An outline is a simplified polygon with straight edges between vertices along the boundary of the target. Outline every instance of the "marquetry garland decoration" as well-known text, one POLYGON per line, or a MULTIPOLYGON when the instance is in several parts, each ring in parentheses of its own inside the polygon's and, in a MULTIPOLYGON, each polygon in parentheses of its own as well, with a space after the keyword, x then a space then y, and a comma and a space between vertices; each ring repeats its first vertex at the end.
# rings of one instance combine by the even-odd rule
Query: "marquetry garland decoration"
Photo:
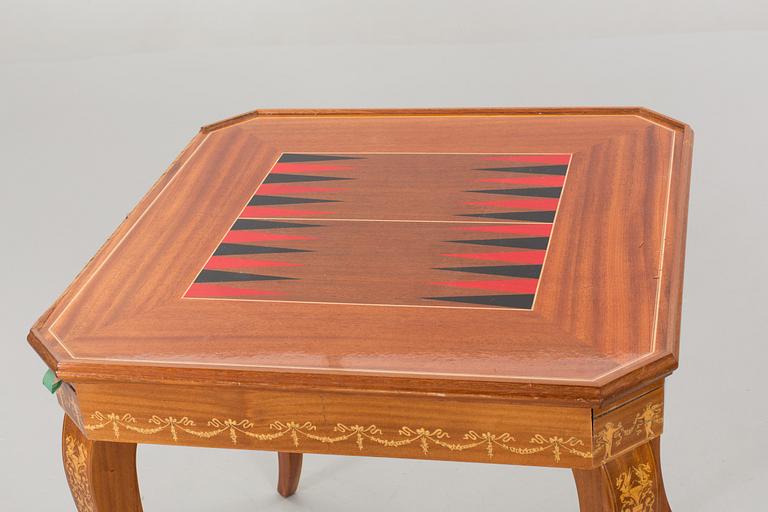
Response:
POLYGON ((663 424, 663 405, 660 403, 648 403, 641 412, 637 413, 632 425, 625 428, 621 422, 615 423, 611 422, 607 422, 604 426, 595 436, 595 454, 604 451, 604 459, 610 458, 613 455, 614 449, 619 447, 627 436, 643 436, 646 441, 658 436, 654 428, 663 424))
POLYGON ((93 499, 90 491, 90 487, 87 472, 87 459, 88 455, 87 450, 84 444, 75 440, 70 434, 65 437, 65 460, 64 462, 65 470, 70 486, 71 492, 76 503, 78 512, 94 512, 93 499))
POLYGON ((537 434, 530 438, 527 445, 519 446, 512 445, 516 441, 512 434, 469 431, 462 436, 463 442, 453 442, 448 432, 440 428, 434 429, 402 427, 397 431, 397 437, 384 436, 383 431, 375 425, 354 425, 336 424, 331 435, 323 435, 317 432, 317 427, 310 422, 278 421, 272 422, 267 431, 258 431, 254 423, 248 420, 221 419, 213 418, 207 422, 208 429, 200 429, 195 422, 187 417, 180 418, 152 416, 144 426, 139 425, 135 417, 130 414, 121 414, 95 412, 90 418, 96 422, 85 426, 86 430, 93 431, 111 428, 115 439, 119 439, 122 429, 144 435, 154 435, 167 430, 175 443, 179 440, 179 432, 206 439, 228 435, 233 445, 237 445, 240 436, 266 442, 276 440, 288 436, 296 448, 302 439, 328 444, 334 444, 347 441, 354 442, 359 450, 363 450, 367 442, 391 448, 398 448, 416 443, 427 456, 431 446, 437 446, 453 451, 463 451, 482 447, 491 459, 497 451, 504 451, 519 455, 529 455, 550 452, 558 463, 563 452, 584 458, 591 458, 593 454, 582 449, 584 442, 572 436, 567 438, 537 434))
POLYGON ((621 508, 620 512, 653 512, 656 498, 654 491, 654 481, 653 472, 650 464, 646 463, 642 463, 631 467, 616 478, 616 487, 618 491, 621 508))

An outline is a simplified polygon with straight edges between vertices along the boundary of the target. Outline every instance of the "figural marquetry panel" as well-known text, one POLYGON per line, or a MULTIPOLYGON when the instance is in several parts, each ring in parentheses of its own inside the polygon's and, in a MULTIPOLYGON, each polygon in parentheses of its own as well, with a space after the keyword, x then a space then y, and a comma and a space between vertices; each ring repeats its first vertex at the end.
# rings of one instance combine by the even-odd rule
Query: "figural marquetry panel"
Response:
POLYGON ((283 153, 262 181, 183 296, 187 298, 373 305, 532 309, 534 303, 569 166, 571 154, 463 154, 407 153, 325 154, 283 153))
POLYGON ((594 454, 597 459, 606 460, 616 457, 620 454, 660 436, 663 430, 664 394, 663 388, 659 388, 610 410, 597 414, 594 419, 594 454))
POLYGON ((607 489, 614 507, 614 512, 647 512, 668 511, 668 508, 662 508, 661 481, 660 474, 658 470, 659 466, 650 444, 646 443, 638 447, 624 456, 613 460, 605 464, 604 469, 607 480, 607 489))
POLYGON ((88 468, 89 458, 91 455, 89 448, 84 442, 75 436, 64 432, 62 451, 65 472, 73 498, 77 507, 78 512, 95 512, 95 508, 89 479, 88 468))

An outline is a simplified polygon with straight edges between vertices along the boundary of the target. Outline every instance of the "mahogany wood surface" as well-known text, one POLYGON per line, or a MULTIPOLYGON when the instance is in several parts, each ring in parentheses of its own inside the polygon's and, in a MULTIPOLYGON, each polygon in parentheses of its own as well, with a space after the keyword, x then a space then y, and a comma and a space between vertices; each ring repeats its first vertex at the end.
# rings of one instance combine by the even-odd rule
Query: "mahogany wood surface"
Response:
POLYGON ((137 442, 278 451, 280 495, 291 496, 298 487, 303 453, 419 458, 573 468, 582 510, 669 512, 660 467, 659 440, 663 430, 664 380, 677 366, 686 218, 693 135, 689 126, 643 108, 565 108, 547 109, 258 111, 204 127, 67 289, 32 328, 27 340, 63 382, 56 395, 66 415, 63 431, 64 466, 79 512, 141 511, 135 468, 137 442))
POLYGON ((301 473, 303 454, 298 453, 278 452, 279 472, 279 476, 277 488, 279 494, 284 497, 289 497, 296 493, 299 483, 301 473))
POLYGON ((661 438, 657 437, 650 441, 650 445, 653 451, 654 461, 659 483, 657 501, 658 499, 658 508, 659 512, 671 512, 671 507, 666 492, 663 479, 661 457, 661 438))
MULTIPOLYGON (((324 392, 308 390, 274 390, 143 384, 82 384, 77 384, 77 403, 72 406, 84 420, 82 428, 92 440, 292 452, 424 459, 563 467, 595 467, 609 451, 595 433, 591 408, 533 403, 529 401, 514 403, 504 399, 482 400, 466 397, 416 396, 371 392, 324 392)), ((643 408, 636 404, 659 403, 659 395, 649 392, 617 409, 629 409, 623 427, 633 431, 614 446, 625 448, 646 440, 645 430, 635 433, 635 411, 643 408)), ((660 434, 658 427, 652 435, 660 434)))
POLYGON ((601 467, 589 470, 574 469, 573 471, 578 493, 581 512, 603 511, 608 512, 670 512, 670 506, 667 500, 659 462, 659 440, 655 439, 605 463, 601 467))
POLYGON ((187 147, 49 311, 32 328, 28 340, 59 377, 71 383, 134 382, 421 394, 437 393, 598 406, 664 378, 676 367, 692 131, 687 125, 641 108, 256 112, 206 127, 187 147), (315 227, 237 231, 238 221, 319 224, 315 227), (525 170, 567 155, 566 171, 525 170), (230 281, 232 272, 266 275, 250 282, 230 281), (308 155, 335 156, 337 160, 301 162, 308 155), (255 246, 288 250, 280 253, 254 254, 255 246), (514 272, 513 276, 477 273, 483 267, 503 267, 484 272, 514 272), (238 259, 267 261, 232 269, 238 259), (286 198, 305 200, 286 205, 286 198))
POLYGON ((78 512, 142 512, 142 508, 136 471, 136 444, 94 441, 87 439, 69 417, 65 415, 62 436, 62 453, 65 472, 78 512))

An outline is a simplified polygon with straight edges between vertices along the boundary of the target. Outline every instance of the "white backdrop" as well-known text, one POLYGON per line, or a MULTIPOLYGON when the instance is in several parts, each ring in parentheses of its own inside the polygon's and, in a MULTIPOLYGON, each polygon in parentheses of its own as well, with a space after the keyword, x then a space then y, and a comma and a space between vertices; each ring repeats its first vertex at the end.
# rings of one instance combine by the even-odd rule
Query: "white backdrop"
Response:
MULTIPOLYGON (((668 380, 666 430, 662 448, 667 489, 675 511, 763 510, 767 469, 764 459, 768 448, 765 371, 766 250, 767 108, 768 13, 764 2, 584 2, 296 2, 0 2, 0 232, 2 244, 0 415, 0 510, 47 512, 74 510, 59 463, 60 414, 54 399, 39 384, 45 367, 24 341, 28 327, 50 304, 202 124, 259 107, 413 107, 426 106, 645 105, 693 124, 696 134, 680 370, 668 380)), ((512 509, 536 512, 577 510, 575 489, 569 471, 469 464, 316 456, 307 456, 299 494, 287 501, 275 495, 276 457, 268 453, 144 446, 139 448, 139 470, 146 511, 158 511, 499 511, 512 509)))
POLYGON ((430 44, 502 44, 521 41, 549 41, 566 39, 767 29, 768 4, 760 1, 718 0, 581 0, 456 1, 452 0, 280 0, 201 0, 173 1, 143 0, 57 1, 3 0, 0 22, 0 59, 73 59, 178 50, 199 50, 280 45, 389 44, 421 45, 430 44))

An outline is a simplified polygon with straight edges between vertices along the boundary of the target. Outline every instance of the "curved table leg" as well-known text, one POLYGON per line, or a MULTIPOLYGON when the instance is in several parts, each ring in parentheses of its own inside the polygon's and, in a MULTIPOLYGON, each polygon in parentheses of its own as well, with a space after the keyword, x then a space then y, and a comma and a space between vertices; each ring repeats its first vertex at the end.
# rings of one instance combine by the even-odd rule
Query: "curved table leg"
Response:
POLYGON ((296 493, 298 487, 301 471, 303 455, 300 453, 294 453, 278 452, 279 472, 278 486, 277 487, 278 493, 284 497, 289 497, 296 493))
POLYGON ((578 493, 581 512, 670 512, 670 507, 665 493, 660 464, 660 442, 657 438, 603 463, 600 467, 589 470, 573 470, 578 493))
POLYGON ((69 417, 65 415, 62 433, 62 451, 64 467, 71 492, 79 512, 142 512, 135 462, 136 458, 136 444, 93 441, 87 440, 69 417))

